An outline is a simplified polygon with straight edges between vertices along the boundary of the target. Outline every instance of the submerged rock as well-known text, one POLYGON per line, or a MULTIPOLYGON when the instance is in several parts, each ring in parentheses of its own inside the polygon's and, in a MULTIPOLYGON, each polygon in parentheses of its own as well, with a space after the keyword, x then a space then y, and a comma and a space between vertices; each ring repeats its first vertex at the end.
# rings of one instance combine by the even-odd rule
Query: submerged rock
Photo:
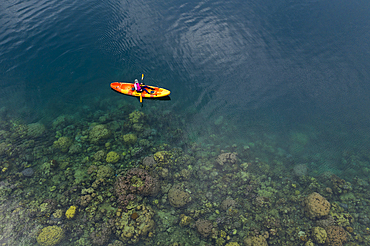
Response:
POLYGON ((30 177, 32 177, 34 173, 34 172, 33 168, 27 168, 25 169, 21 172, 23 176, 30 177))

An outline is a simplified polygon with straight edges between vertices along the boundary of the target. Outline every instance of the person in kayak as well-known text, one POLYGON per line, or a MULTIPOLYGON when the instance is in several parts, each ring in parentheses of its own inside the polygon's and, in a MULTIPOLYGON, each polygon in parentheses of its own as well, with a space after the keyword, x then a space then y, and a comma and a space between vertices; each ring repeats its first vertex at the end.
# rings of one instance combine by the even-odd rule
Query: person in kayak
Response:
POLYGON ((134 85, 134 89, 138 92, 140 93, 144 91, 149 94, 151 94, 155 92, 153 91, 152 91, 149 93, 147 89, 149 89, 153 90, 155 89, 148 86, 142 84, 144 83, 140 83, 139 84, 138 79, 135 79, 134 85))

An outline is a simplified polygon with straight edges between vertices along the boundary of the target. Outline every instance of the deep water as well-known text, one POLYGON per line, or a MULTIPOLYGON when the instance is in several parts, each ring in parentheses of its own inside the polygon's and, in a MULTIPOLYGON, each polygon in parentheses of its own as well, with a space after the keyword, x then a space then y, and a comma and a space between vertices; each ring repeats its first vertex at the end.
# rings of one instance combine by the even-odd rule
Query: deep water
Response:
MULTIPOLYGON (((149 140, 151 147, 136 146, 131 154, 134 159, 126 168, 139 165, 145 156, 152 155, 159 150, 172 151, 177 148, 199 161, 190 164, 184 161, 185 168, 199 165, 199 178, 208 172, 200 168, 208 157, 213 162, 221 152, 238 152, 240 163, 259 160, 270 165, 268 176, 294 181, 294 168, 304 163, 308 176, 318 178, 324 173, 329 173, 349 182, 357 182, 358 178, 369 183, 370 162, 369 150, 370 124, 370 2, 365 0, 347 1, 341 0, 267 1, 245 0, 223 1, 211 0, 207 1, 95 0, 77 1, 65 0, 33 1, 7 0, 0 3, 0 126, 1 182, 16 180, 16 174, 31 166, 37 170, 43 162, 54 158, 70 162, 76 157, 82 167, 86 156, 91 157, 100 148, 88 145, 84 140, 96 123, 108 125, 113 132, 109 141, 116 149, 105 146, 107 151, 128 151, 129 147, 117 144, 117 139, 126 133, 135 132, 140 140, 149 140), (144 100, 143 105, 135 98, 116 93, 109 88, 112 81, 131 82, 145 74, 144 83, 169 89, 171 100, 144 100), (84 153, 73 157, 53 148, 54 141, 66 136, 82 148, 75 153, 84 153), (130 126, 130 113, 138 111, 145 114, 146 130, 136 130, 130 126), (26 138, 27 127, 34 122, 46 126, 44 136, 26 138), (19 154, 23 148, 33 148, 30 152, 19 154), (65 123, 58 123, 63 118, 65 123)), ((213 183, 211 176, 207 176, 203 182, 213 183)), ((115 175, 124 169, 116 165, 115 175)), ((256 174, 263 167, 256 164, 256 174)), ((39 176, 36 183, 48 178, 39 176)), ((14 193, 13 202, 20 198, 14 193)), ((225 169, 219 172, 231 173, 225 169)), ((228 179, 226 173, 222 180, 228 179)))

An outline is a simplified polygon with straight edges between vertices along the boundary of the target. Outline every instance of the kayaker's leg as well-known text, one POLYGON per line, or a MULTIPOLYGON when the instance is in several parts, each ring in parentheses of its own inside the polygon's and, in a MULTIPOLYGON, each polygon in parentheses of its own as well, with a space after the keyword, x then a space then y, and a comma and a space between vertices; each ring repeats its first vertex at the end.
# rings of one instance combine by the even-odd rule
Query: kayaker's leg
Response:
POLYGON ((144 86, 142 87, 143 89, 144 90, 149 94, 155 93, 154 92, 155 89, 148 86, 144 86), (152 90, 154 90, 149 93, 146 89, 147 88, 152 90))
POLYGON ((148 94, 151 94, 144 88, 142 88, 142 91, 144 91, 148 94))

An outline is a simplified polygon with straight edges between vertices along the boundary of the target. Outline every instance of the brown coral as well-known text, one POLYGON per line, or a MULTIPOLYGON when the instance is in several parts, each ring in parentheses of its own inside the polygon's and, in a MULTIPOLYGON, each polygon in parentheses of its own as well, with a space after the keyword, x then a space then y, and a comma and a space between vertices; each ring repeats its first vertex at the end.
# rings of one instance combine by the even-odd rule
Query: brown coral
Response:
POLYGON ((153 177, 145 170, 137 168, 132 168, 127 172, 125 176, 117 177, 115 184, 115 192, 118 197, 119 202, 123 205, 127 207, 128 202, 136 198, 135 194, 146 196, 154 196, 158 193, 160 189, 160 185, 157 179, 153 177))
POLYGON ((330 211, 330 203, 323 197, 318 193, 314 192, 313 193, 306 197, 305 200, 305 209, 307 214, 309 218, 313 219, 322 217, 328 215, 330 211))
POLYGON ((257 235, 259 236, 254 236, 246 237, 244 240, 244 244, 247 246, 268 246, 268 244, 265 237, 262 235, 257 235))
POLYGON ((236 201, 232 199, 224 199, 226 200, 222 201, 221 206, 220 204, 221 209, 225 211, 229 209, 230 207, 235 208, 236 204, 236 201))
POLYGON ((212 230, 212 224, 209 220, 199 219, 198 219, 195 224, 199 233, 204 237, 208 237, 210 234, 212 230))
POLYGON ((222 166, 224 165, 231 164, 235 164, 237 160, 237 154, 235 153, 223 153, 219 155, 216 160, 217 163, 222 166))
POLYGON ((335 221, 333 217, 330 215, 328 216, 326 217, 328 218, 317 220, 316 222, 316 226, 322 227, 324 228, 335 225, 335 221))
POLYGON ((169 190, 168 196, 170 203, 173 207, 181 207, 185 205, 189 202, 191 201, 191 197, 189 193, 176 188, 177 187, 174 187, 169 190))
POLYGON ((337 226, 330 226, 326 228, 327 235, 326 244, 330 246, 342 246, 347 240, 347 234, 343 227, 337 226))
POLYGON ((86 207, 92 199, 93 198, 89 195, 84 195, 86 196, 81 196, 80 199, 80 205, 84 207, 86 207))

